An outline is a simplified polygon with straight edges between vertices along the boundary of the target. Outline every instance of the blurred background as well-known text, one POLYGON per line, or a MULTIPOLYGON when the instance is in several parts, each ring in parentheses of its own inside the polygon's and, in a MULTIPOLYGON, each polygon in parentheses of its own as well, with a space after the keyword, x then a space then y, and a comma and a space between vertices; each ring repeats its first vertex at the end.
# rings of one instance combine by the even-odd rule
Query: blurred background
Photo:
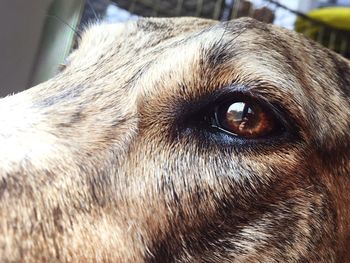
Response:
POLYGON ((79 33, 89 23, 99 21, 110 23, 120 22, 135 19, 139 16, 160 16, 164 17, 181 16, 193 16, 209 18, 220 20, 228 20, 244 16, 250 16, 267 23, 272 23, 299 32, 350 59, 350 0, 224 0, 84 0, 1 0, 0 17, 0 84, 0 97, 19 92, 46 80, 52 77, 57 73, 57 69, 74 47, 75 41, 79 33))

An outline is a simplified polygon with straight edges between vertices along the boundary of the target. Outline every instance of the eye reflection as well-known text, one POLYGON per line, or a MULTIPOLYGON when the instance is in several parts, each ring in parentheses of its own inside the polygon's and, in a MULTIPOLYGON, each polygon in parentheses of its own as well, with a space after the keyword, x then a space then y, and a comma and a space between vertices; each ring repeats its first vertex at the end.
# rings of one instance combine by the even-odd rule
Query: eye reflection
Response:
POLYGON ((247 119, 246 115, 248 114, 246 113, 252 113, 252 111, 246 104, 242 102, 238 102, 230 105, 227 111, 227 117, 229 121, 237 122, 238 121, 240 122, 244 120, 246 121, 247 119))
POLYGON ((275 122, 270 114, 264 110, 258 104, 239 101, 240 102, 227 103, 222 106, 218 108, 217 116, 217 120, 219 124, 224 130, 237 136, 251 138, 256 138, 264 136, 268 134, 274 130, 276 125, 275 122))

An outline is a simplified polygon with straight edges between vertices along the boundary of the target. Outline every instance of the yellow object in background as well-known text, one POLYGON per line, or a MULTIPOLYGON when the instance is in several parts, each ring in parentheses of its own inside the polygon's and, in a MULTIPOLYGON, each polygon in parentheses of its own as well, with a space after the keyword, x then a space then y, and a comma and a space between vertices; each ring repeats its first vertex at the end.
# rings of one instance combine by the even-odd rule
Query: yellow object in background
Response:
POLYGON ((333 27, 340 29, 346 30, 350 30, 350 8, 342 7, 330 7, 326 8, 322 8, 313 10, 307 14, 309 15, 308 16, 319 21, 321 21, 333 27))
POLYGON ((309 12, 307 15, 310 19, 300 17, 296 20, 295 27, 295 31, 302 33, 311 38, 319 42, 325 46, 334 50, 348 57, 350 50, 350 8, 346 7, 327 7, 325 8, 315 9, 309 12), (323 24, 320 24, 311 20, 315 20, 320 22, 323 24))

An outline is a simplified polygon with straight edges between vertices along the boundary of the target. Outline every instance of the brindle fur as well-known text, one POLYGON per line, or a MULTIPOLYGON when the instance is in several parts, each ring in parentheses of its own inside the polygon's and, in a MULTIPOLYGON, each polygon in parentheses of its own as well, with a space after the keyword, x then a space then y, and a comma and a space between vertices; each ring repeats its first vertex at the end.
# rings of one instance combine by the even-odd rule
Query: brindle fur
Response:
POLYGON ((71 56, 66 69, 52 79, 31 89, 0 101, 0 262, 320 262, 349 262, 350 188, 350 134, 350 63, 336 54, 292 32, 246 18, 224 23, 192 18, 156 19, 151 18, 115 25, 95 25, 86 31, 78 48, 71 56), (220 91, 247 89, 252 96, 263 98, 286 114, 288 135, 254 143, 232 143, 209 136, 199 125, 198 118, 220 91))

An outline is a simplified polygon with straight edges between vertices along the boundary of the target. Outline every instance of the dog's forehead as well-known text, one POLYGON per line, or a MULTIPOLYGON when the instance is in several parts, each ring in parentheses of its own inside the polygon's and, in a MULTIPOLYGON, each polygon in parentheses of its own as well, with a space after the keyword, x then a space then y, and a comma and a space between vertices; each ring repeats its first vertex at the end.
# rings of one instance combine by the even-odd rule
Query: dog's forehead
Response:
MULTIPOLYGON (((118 42, 130 46, 134 45, 137 41, 141 41, 145 38, 151 37, 156 39, 158 43, 170 38, 182 36, 186 37, 190 34, 205 29, 214 29, 214 26, 220 24, 218 21, 188 17, 182 17, 178 18, 141 18, 137 20, 133 20, 128 22, 108 24, 104 23, 98 24, 94 24, 87 28, 83 34, 81 43, 86 44, 92 47, 98 44, 100 45, 109 41, 118 42)), ((148 48, 147 44, 144 48, 148 48)))
POLYGON ((242 68, 239 73, 243 76, 249 76, 251 71, 262 76, 267 76, 271 79, 281 79, 275 75, 282 75, 287 72, 282 68, 290 66, 287 61, 293 54, 293 49, 288 47, 292 40, 297 42, 298 38, 294 39, 282 32, 251 19, 241 19, 224 23, 211 20, 192 18, 176 18, 172 19, 142 19, 123 24, 109 24, 95 25, 85 32, 78 51, 73 54, 72 59, 77 64, 75 68, 81 71, 87 68, 99 67, 109 68, 116 78, 127 75, 132 71, 136 71, 151 75, 153 68, 157 72, 161 69, 180 69, 187 66, 207 62, 206 66, 221 67, 230 66, 233 73, 233 68, 242 68))
MULTIPOLYGON (((243 54, 243 51, 260 52, 262 48, 269 49, 269 52, 265 52, 265 55, 280 47, 280 40, 286 41, 285 32, 281 33, 277 28, 273 28, 255 20, 246 18, 236 20, 223 23, 211 20, 195 18, 169 18, 165 19, 153 18, 149 18, 117 24, 104 24, 94 25, 87 29, 83 35, 78 51, 74 53, 80 59, 75 59, 81 63, 99 63, 112 62, 119 65, 130 65, 140 59, 136 56, 142 54, 142 61, 158 59, 166 51, 180 47, 183 51, 192 47, 194 52, 198 52, 201 47, 211 50, 217 54, 220 52, 229 52, 233 55, 238 53, 243 54), (228 44, 233 41, 241 44, 237 46, 228 44)), ((179 52, 178 56, 183 55, 179 52)))
POLYGON ((175 37, 177 40, 186 39, 192 33, 208 28, 219 23, 216 21, 193 18, 176 18, 172 19, 148 18, 146 19, 142 18, 135 21, 130 21, 126 23, 106 24, 105 23, 92 25, 85 30, 79 43, 78 51, 73 53, 73 57, 79 57, 78 61, 85 60, 86 61, 99 58, 103 54, 111 60, 115 57, 118 57, 118 61, 113 62, 121 64, 128 59, 130 55, 134 56, 140 53, 145 53, 151 49, 153 50, 158 48, 168 40, 172 41, 175 37))
MULTIPOLYGON (((193 18, 181 18, 165 19, 153 18, 134 21, 123 24, 95 25, 84 33, 79 49, 72 56, 72 67, 77 71, 84 72, 84 76, 91 83, 96 80, 95 89, 134 90, 136 94, 150 100, 154 98, 158 101, 166 94, 181 96, 181 90, 186 86, 186 93, 194 97, 231 85, 240 84, 249 86, 253 83, 254 92, 259 92, 271 100, 280 101, 300 123, 317 126, 323 120, 322 113, 332 104, 334 116, 343 111, 339 106, 345 103, 343 93, 338 87, 339 71, 324 72, 327 67, 337 69, 334 64, 347 64, 341 59, 333 59, 335 55, 293 32, 285 30, 247 18, 221 23, 217 21, 193 18), (326 74, 330 77, 324 78, 319 76, 326 74), (97 84, 103 82, 103 88, 97 84)), ((332 123, 323 125, 332 129, 332 123)))

